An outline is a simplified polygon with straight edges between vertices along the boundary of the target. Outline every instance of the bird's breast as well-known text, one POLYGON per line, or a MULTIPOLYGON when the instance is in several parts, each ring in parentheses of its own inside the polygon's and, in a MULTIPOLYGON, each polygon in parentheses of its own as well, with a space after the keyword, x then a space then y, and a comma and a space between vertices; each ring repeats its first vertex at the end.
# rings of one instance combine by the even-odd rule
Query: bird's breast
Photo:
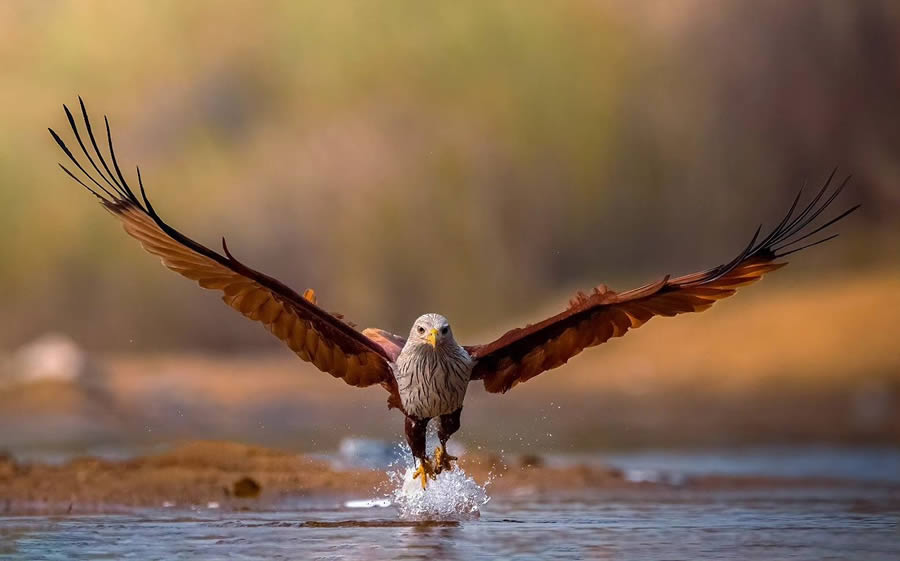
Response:
POLYGON ((465 396, 471 373, 471 361, 467 354, 434 352, 429 349, 423 349, 419 352, 401 353, 395 370, 401 402, 407 414, 419 418, 430 418, 451 413, 461 407, 465 396))

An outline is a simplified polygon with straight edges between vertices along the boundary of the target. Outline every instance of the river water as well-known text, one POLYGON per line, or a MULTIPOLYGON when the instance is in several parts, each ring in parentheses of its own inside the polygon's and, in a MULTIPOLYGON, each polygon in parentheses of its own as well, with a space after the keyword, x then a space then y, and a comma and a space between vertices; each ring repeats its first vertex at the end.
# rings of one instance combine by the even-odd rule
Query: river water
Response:
MULTIPOLYGON (((264 512, 227 512, 213 504, 194 507, 135 510, 118 514, 0 518, 0 559, 68 560, 109 559, 166 560, 189 559, 324 559, 418 559, 443 560, 493 558, 501 559, 730 560, 900 560, 900 492, 890 463, 900 457, 895 451, 879 451, 839 454, 844 463, 819 450, 779 462, 779 457, 737 456, 732 466, 724 455, 694 457, 669 454, 622 456, 616 461, 635 477, 652 476, 661 464, 680 465, 683 472, 732 472, 752 464, 764 472, 782 464, 794 475, 830 476, 829 469, 848 470, 858 461, 869 460, 854 484, 832 487, 800 487, 777 490, 698 490, 672 483, 632 490, 542 493, 530 491, 488 499, 489 493, 477 496, 477 508, 462 508, 456 515, 416 516, 400 512, 395 504, 352 502, 347 497, 289 498, 264 512)), ((458 492, 475 496, 481 490, 469 487, 458 492)))

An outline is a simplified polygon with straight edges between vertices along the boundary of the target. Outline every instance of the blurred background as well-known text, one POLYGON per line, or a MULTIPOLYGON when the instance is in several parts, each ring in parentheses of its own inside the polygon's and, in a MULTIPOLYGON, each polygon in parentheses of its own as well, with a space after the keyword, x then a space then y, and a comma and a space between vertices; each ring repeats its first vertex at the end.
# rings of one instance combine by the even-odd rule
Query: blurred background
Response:
POLYGON ((164 269, 55 166, 62 158, 45 128, 68 131, 61 104, 76 105, 80 94, 96 116, 109 115, 123 169, 139 164, 155 207, 172 225, 214 248, 223 234, 235 256, 296 288, 315 287, 321 304, 359 323, 405 333, 417 315, 432 310, 449 316, 462 343, 487 342, 508 329, 561 310, 572 292, 604 282, 616 290, 725 262, 743 247, 758 224, 774 225, 803 183, 819 186, 834 166, 855 177, 836 207, 864 206, 840 227, 840 239, 797 256, 793 265, 701 315, 656 320, 500 397, 473 386, 459 440, 474 448, 575 452, 644 448, 709 448, 781 445, 900 445, 900 221, 900 4, 889 0, 860 2, 456 2, 430 8, 417 3, 15 1, 0 2, 0 293, 0 446, 20 454, 136 449, 192 438, 228 438, 307 451, 331 451, 348 435, 400 440, 401 417, 387 411, 382 389, 355 390, 301 362, 262 329, 223 306, 217 296, 164 269))

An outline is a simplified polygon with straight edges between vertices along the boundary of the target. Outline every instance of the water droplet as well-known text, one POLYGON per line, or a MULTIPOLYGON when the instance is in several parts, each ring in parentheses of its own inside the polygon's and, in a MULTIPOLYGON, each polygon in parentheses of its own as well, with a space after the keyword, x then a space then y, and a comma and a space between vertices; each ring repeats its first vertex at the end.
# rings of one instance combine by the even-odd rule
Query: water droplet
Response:
POLYGON ((409 449, 404 445, 403 459, 387 473, 393 489, 389 490, 386 496, 399 511, 401 518, 414 519, 455 519, 479 516, 480 507, 487 503, 490 499, 485 490, 486 485, 480 485, 457 466, 451 471, 443 471, 434 480, 429 480, 427 489, 423 490, 419 479, 413 479, 414 467, 409 449))

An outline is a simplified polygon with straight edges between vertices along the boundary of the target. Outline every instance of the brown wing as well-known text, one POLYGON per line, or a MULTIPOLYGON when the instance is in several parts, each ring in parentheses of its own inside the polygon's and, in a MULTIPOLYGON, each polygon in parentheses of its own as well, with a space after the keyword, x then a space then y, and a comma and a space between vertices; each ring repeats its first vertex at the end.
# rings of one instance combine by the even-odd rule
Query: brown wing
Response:
POLYGON ((799 192, 787 215, 771 233, 758 243, 759 229, 750 243, 732 262, 708 270, 673 279, 667 278, 627 292, 615 293, 604 286, 596 287, 591 295, 580 293, 571 301, 568 309, 537 324, 510 331, 492 343, 466 348, 477 361, 471 379, 483 379, 485 387, 490 392, 505 392, 518 383, 526 381, 542 372, 562 365, 586 348, 601 344, 613 337, 623 336, 629 329, 639 327, 655 316, 669 316, 706 310, 717 300, 731 296, 739 287, 753 283, 767 273, 785 265, 774 260, 833 238, 838 234, 801 247, 795 245, 853 212, 858 205, 810 231, 804 231, 833 201, 847 183, 849 176, 821 203, 836 172, 832 172, 823 188, 804 210, 794 216, 800 196, 799 192))
POLYGON ((373 328, 365 328, 362 333, 381 347, 386 353, 392 362, 396 361, 406 342, 405 338, 381 329, 373 328))
POLYGON ((89 163, 101 181, 87 172, 52 128, 50 133, 65 153, 92 186, 80 179, 64 166, 60 165, 69 176, 97 196, 103 206, 122 221, 125 230, 140 242, 147 251, 159 257, 166 267, 198 283, 202 288, 221 290, 223 301, 249 319, 260 322, 272 333, 284 342, 302 359, 312 363, 319 369, 358 387, 381 383, 390 391, 394 384, 389 355, 383 347, 334 315, 317 306, 314 293, 308 289, 303 297, 280 282, 241 263, 231 255, 223 239, 224 256, 190 239, 163 222, 147 199, 138 169, 138 178, 142 200, 138 200, 121 173, 113 148, 108 120, 105 120, 109 153, 115 174, 110 169, 96 142, 84 104, 79 97, 85 127, 100 168, 86 148, 69 108, 64 108, 76 139, 89 163))

